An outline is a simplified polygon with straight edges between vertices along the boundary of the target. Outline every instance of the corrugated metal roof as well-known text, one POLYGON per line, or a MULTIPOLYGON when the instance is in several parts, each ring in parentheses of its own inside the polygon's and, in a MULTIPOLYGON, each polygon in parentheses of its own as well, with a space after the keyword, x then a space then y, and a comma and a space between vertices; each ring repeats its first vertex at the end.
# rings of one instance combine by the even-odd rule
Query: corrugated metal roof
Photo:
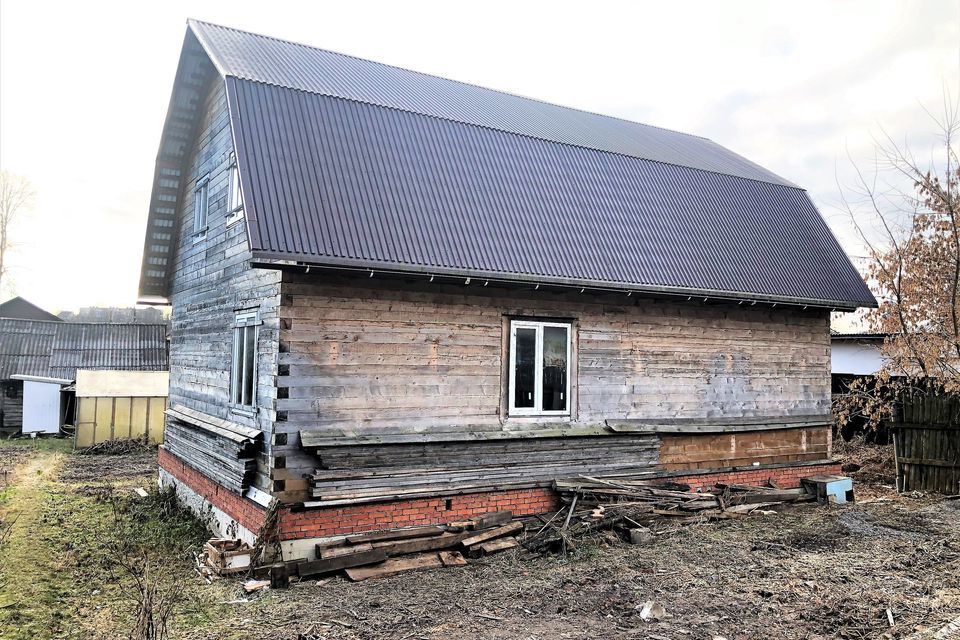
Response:
POLYGON ((842 307, 873 303, 873 298, 805 193, 796 188, 572 146, 366 104, 229 78, 228 89, 253 251, 324 264, 355 264, 378 268, 448 269, 491 276, 501 275, 649 289, 734 292, 758 298, 824 301, 842 307))
MULTIPOLYGON (((681 294, 699 294, 847 308, 876 305, 874 299, 804 191, 768 171, 706 139, 549 104, 232 29, 191 21, 181 58, 195 61, 200 46, 226 81, 251 250, 256 260, 281 259, 322 265, 425 272, 681 294)), ((166 272, 141 280, 141 294, 161 295, 170 290, 166 272)), ((174 97, 188 81, 178 75, 174 97)))
POLYGON ((257 34, 197 21, 189 21, 191 27, 223 75, 381 106, 578 146, 781 184, 792 184, 768 170, 705 138, 540 101, 257 34))
POLYGON ((9 379, 13 374, 56 377, 74 379, 77 369, 154 371, 168 369, 168 356, 165 325, 139 324, 106 324, 55 322, 0 318, 0 379, 9 379))

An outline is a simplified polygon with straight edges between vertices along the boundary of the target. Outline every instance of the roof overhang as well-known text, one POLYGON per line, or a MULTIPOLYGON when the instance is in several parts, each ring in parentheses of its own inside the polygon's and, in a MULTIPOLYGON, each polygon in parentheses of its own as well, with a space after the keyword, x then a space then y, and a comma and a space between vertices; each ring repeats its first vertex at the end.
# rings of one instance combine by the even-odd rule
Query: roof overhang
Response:
POLYGON ((493 272, 476 271, 427 266, 377 263, 358 260, 342 259, 311 262, 283 255, 255 251, 251 266, 258 268, 288 270, 306 273, 316 270, 344 272, 360 277, 392 276, 419 276, 430 282, 439 279, 448 281, 455 280, 466 285, 486 286, 491 283, 506 286, 540 289, 545 288, 599 292, 613 292, 631 295, 678 298, 690 301, 723 301, 754 305, 761 304, 775 307, 785 305, 848 312, 859 308, 848 301, 841 301, 795 298, 758 293, 672 287, 646 283, 622 283, 493 272))
POLYGON ((178 226, 175 213, 180 209, 185 191, 184 186, 189 179, 185 162, 193 148, 204 97, 217 73, 208 55, 189 26, 183 44, 156 162, 142 259, 138 303, 152 305, 167 304, 173 267, 174 251, 178 241, 178 226))
POLYGON ((16 374, 11 376, 11 379, 16 380, 51 384, 66 385, 71 384, 73 380, 51 377, 27 375, 16 374))

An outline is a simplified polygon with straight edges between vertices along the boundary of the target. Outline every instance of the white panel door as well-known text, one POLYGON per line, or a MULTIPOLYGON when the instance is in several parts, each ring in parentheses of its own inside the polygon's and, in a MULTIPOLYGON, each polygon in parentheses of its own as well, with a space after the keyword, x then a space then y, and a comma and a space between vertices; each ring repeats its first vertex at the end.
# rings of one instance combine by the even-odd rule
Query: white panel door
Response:
POLYGON ((23 392, 23 433, 58 433, 60 428, 60 384, 25 380, 23 392))

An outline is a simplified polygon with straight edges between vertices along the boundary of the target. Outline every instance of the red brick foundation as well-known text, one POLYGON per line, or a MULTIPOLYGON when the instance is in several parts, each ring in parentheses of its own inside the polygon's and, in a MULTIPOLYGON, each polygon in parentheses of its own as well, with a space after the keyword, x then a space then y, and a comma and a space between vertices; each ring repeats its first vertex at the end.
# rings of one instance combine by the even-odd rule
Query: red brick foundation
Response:
POLYGON ((723 471, 710 471, 702 473, 683 475, 681 471, 663 479, 688 484, 692 491, 701 491, 709 489, 718 483, 756 485, 764 485, 771 480, 783 488, 795 488, 800 486, 800 479, 818 475, 841 473, 841 464, 837 462, 813 465, 771 467, 754 469, 748 468, 723 471))
POLYGON ((240 525, 255 534, 260 530, 264 521, 266 512, 264 507, 219 485, 191 467, 181 460, 161 447, 158 454, 158 464, 178 481, 186 486, 232 518, 240 525))
MULTIPOLYGON (((327 537, 374 530, 443 523, 470 518, 490 511, 509 510, 518 516, 541 514, 556 511, 560 505, 559 497, 548 488, 531 488, 467 494, 455 496, 402 500, 388 502, 298 510, 285 507, 280 514, 281 540, 291 540, 327 537)), ((689 484, 693 491, 708 489, 719 483, 762 485, 771 480, 783 488, 799 487, 801 478, 817 475, 840 473, 840 463, 749 468, 690 473, 676 472, 664 475, 663 480, 689 484)), ((221 487, 161 448, 159 455, 159 465, 178 480, 252 532, 257 533, 264 522, 265 509, 258 504, 221 487)))

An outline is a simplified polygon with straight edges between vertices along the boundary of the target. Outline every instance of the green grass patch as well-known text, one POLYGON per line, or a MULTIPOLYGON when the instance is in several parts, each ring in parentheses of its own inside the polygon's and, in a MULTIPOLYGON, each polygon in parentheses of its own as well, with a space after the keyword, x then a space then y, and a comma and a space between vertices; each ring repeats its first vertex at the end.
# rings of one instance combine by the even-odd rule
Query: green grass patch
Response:
MULTIPOLYGON (((135 626, 143 593, 137 583, 150 582, 176 597, 175 616, 200 623, 208 617, 205 595, 193 572, 193 554, 209 536, 203 524, 177 502, 173 493, 151 490, 147 498, 138 498, 127 486, 117 487, 108 482, 62 483, 55 468, 30 483, 17 487, 4 507, 8 515, 19 514, 17 524, 0 552, 0 639, 7 640, 127 637, 135 626)), ((44 452, 52 461, 65 459, 67 465, 80 463, 77 457, 44 452)), ((154 479, 146 477, 136 480, 149 487, 154 479)))
POLYGON ((0 438, 0 449, 7 448, 22 448, 40 452, 68 453, 73 450, 73 437, 59 437, 47 436, 34 438, 24 437, 8 438, 4 439, 0 438))

